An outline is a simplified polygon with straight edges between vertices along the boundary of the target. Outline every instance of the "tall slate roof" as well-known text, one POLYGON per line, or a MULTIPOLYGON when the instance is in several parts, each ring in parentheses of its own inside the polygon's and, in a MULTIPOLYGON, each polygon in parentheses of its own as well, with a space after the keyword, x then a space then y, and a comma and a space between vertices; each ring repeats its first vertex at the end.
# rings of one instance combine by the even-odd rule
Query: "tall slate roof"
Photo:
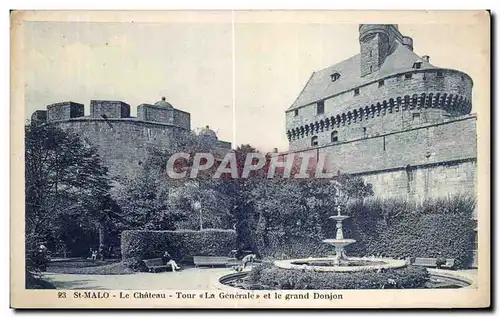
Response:
POLYGON ((334 65, 313 73, 300 94, 288 110, 289 111, 301 107, 355 88, 388 76, 394 74, 413 70, 413 64, 418 61, 422 62, 421 69, 431 69, 435 67, 401 43, 395 41, 391 52, 386 58, 379 70, 363 77, 360 74, 360 53, 334 65), (331 75, 338 72, 341 76, 335 81, 331 81, 331 75))

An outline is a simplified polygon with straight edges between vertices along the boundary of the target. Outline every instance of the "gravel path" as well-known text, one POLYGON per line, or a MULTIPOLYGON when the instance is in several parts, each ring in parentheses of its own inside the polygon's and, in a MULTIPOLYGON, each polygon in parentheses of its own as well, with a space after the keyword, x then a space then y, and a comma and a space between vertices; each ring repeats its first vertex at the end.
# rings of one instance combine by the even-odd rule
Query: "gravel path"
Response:
POLYGON ((95 275, 73 274, 44 273, 43 279, 49 281, 58 289, 87 289, 110 290, 170 290, 168 289, 188 290, 213 289, 213 285, 218 276, 229 273, 233 270, 226 268, 189 268, 174 273, 170 272, 150 273, 138 273, 126 275, 95 275))

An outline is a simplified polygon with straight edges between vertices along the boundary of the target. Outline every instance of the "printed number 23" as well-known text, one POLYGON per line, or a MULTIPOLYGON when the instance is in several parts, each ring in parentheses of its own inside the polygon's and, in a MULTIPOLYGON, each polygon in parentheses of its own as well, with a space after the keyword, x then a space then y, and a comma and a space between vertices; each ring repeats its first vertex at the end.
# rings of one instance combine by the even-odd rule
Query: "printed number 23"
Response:
POLYGON ((66 292, 58 292, 58 298, 66 298, 66 292))

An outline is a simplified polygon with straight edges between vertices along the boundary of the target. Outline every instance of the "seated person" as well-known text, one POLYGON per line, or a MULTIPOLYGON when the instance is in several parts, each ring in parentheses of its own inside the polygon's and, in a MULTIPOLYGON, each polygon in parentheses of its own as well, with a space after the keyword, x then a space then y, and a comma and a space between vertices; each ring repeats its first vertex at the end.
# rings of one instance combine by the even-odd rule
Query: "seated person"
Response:
POLYGON ((243 269, 244 268, 247 266, 248 262, 249 264, 250 262, 252 265, 256 258, 256 254, 249 254, 242 258, 243 269))
POLYGON ((173 258, 172 257, 168 252, 169 251, 165 251, 162 258, 164 263, 165 264, 171 266, 173 272, 180 269, 180 268, 173 258))
POLYGON ((238 251, 236 250, 231 250, 228 255, 229 258, 234 258, 232 259, 236 258, 238 251))

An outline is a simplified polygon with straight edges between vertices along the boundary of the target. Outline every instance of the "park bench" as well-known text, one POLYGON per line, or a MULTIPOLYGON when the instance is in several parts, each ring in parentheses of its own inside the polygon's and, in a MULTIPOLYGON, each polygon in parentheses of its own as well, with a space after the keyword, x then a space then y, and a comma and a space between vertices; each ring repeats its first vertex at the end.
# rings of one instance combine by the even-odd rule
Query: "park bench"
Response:
POLYGON ((415 258, 413 265, 419 266, 432 267, 437 267, 437 259, 435 258, 415 258))
POLYGON ((230 258, 229 257, 213 256, 193 256, 193 261, 195 265, 195 267, 204 266, 212 266, 212 267, 217 265, 221 266, 222 265, 227 266, 229 262, 230 258))
MULTIPOLYGON (((437 267, 437 259, 435 258, 415 258, 413 265, 429 267, 437 267)), ((440 268, 451 269, 453 269, 455 265, 455 259, 445 259, 446 262, 440 266, 440 268)))
POLYGON ((167 269, 169 266, 163 263, 163 259, 161 258, 155 258, 153 259, 147 259, 143 260, 143 261, 149 272, 157 272, 157 270, 161 270, 163 269, 167 270, 167 269))

